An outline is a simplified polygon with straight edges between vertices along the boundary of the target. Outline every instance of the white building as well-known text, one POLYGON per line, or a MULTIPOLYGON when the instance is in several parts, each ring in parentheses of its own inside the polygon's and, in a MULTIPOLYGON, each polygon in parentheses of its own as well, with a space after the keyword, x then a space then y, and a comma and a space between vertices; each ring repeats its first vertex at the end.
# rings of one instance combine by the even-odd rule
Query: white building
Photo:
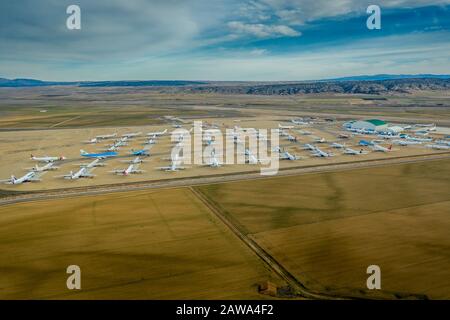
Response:
POLYGON ((387 123, 381 120, 375 119, 371 119, 367 120, 359 120, 352 123, 351 126, 352 129, 361 129, 375 131, 387 131, 388 125, 387 123))

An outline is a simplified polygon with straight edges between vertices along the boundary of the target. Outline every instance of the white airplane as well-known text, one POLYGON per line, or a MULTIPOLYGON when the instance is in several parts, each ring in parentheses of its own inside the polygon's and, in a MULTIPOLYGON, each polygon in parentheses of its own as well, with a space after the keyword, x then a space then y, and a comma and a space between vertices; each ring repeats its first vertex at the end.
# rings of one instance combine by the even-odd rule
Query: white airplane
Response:
POLYGON ((400 140, 396 139, 398 140, 393 140, 392 143, 398 145, 402 146, 415 145, 419 145, 423 143, 420 141, 412 141, 404 140, 400 140))
POLYGON ((425 147, 430 148, 437 150, 449 150, 450 148, 450 146, 446 145, 432 144, 428 144, 430 145, 426 145, 425 147))
POLYGON ((208 163, 206 165, 210 166, 211 167, 220 167, 222 165, 217 158, 215 154, 215 150, 213 150, 210 155, 208 163))
POLYGON ((337 149, 341 149, 345 148, 345 143, 343 144, 339 144, 341 143, 333 142, 335 143, 331 143, 330 146, 337 149))
POLYGON ((439 140, 435 141, 436 144, 441 145, 445 145, 450 146, 450 141, 444 140, 439 140))
POLYGON ((392 145, 391 145, 388 147, 387 148, 382 146, 378 144, 375 144, 371 146, 372 149, 377 152, 388 152, 392 151, 392 145))
POLYGON ((97 138, 93 138, 88 140, 83 141, 83 143, 88 144, 94 144, 98 142, 100 140, 97 138))
POLYGON ((297 125, 306 125, 311 124, 311 122, 305 121, 301 119, 291 119, 291 122, 297 125))
POLYGON ((142 132, 136 132, 134 133, 128 133, 122 134, 122 137, 125 138, 132 138, 138 136, 142 134, 142 132))
POLYGON ((416 137, 408 136, 404 139, 411 141, 426 142, 430 142, 434 139, 430 138, 422 138, 416 137))
POLYGON ((300 160, 301 158, 295 155, 290 154, 288 151, 284 151, 280 157, 281 160, 289 160, 291 161, 296 160, 300 160))
POLYGON ((146 162, 148 161, 141 159, 139 156, 137 157, 132 160, 121 160, 121 162, 126 163, 135 164, 139 164, 145 162, 146 162))
POLYGON ((278 128, 282 130, 284 130, 293 129, 294 127, 295 126, 290 126, 278 124, 278 128))
POLYGON ((249 149, 245 149, 245 154, 247 157, 246 163, 253 164, 258 164, 260 162, 255 155, 253 155, 249 149))
POLYGON ((138 169, 139 165, 139 163, 131 163, 126 169, 118 170, 114 170, 109 172, 114 173, 119 175, 123 175, 125 176, 131 174, 140 174, 146 171, 144 170, 140 170, 138 169))
POLYGON ((326 139, 322 137, 321 139, 320 137, 314 140, 316 141, 314 142, 319 143, 326 143, 326 139))
POLYGON ((186 168, 184 167, 179 166, 180 162, 178 155, 174 155, 176 156, 172 159, 171 160, 171 164, 170 166, 160 167, 158 169, 166 171, 169 171, 174 172, 179 170, 183 170, 186 168))
POLYGON ((75 180, 81 178, 92 178, 96 175, 92 175, 90 172, 90 169, 87 167, 82 167, 76 172, 70 171, 70 173, 62 176, 65 179, 71 180, 75 180))
POLYGON ((309 144, 305 144, 304 147, 305 150, 315 151, 316 149, 317 148, 313 145, 309 144))
POLYGON ((282 153, 283 152, 282 148, 281 148, 278 146, 275 147, 271 150, 274 152, 282 153))
POLYGON ((151 138, 149 139, 143 144, 147 145, 151 145, 156 144, 156 140, 155 138, 151 138))
POLYGON ((112 133, 114 134, 100 135, 96 136, 96 139, 102 140, 111 139, 117 136, 117 133, 112 133))
POLYGON ((53 165, 55 164, 52 162, 48 162, 48 163, 41 167, 40 167, 36 164, 34 167, 30 168, 26 168, 26 170, 29 170, 35 172, 43 172, 45 171, 56 170, 60 168, 53 165))
POLYGON ((93 161, 89 163, 87 163, 75 164, 81 167, 93 168, 94 167, 104 167, 105 165, 105 163, 100 162, 101 160, 102 159, 98 158, 93 161))
POLYGON ((383 134, 378 134, 377 137, 384 139, 394 139, 399 138, 399 135, 395 135, 383 134))
POLYGON ((39 178, 39 177, 35 171, 31 171, 29 172, 20 178, 16 178, 13 174, 10 179, 2 180, 0 180, 0 183, 13 184, 21 184, 27 182, 37 182, 41 181, 39 178))
POLYGON ((363 150, 364 149, 360 149, 359 151, 349 148, 345 148, 343 152, 343 154, 352 155, 357 155, 368 154, 368 152, 363 150))
POLYGON ((64 160, 67 159, 63 156, 57 157, 51 156, 37 157, 32 154, 31 155, 31 159, 35 161, 44 162, 52 162, 60 160, 64 160))
POLYGON ((297 140, 297 138, 291 135, 288 135, 287 139, 289 140, 287 141, 296 142, 297 140))
POLYGON ((316 147, 314 151, 311 152, 313 156, 318 157, 329 157, 334 156, 332 155, 334 154, 323 151, 320 149, 316 147))
POLYGON ((416 124, 413 126, 417 127, 424 128, 424 130, 430 131, 434 131, 436 130, 436 126, 433 122, 432 124, 416 124))
POLYGON ((165 129, 164 131, 155 132, 151 132, 147 133, 147 136, 158 137, 163 135, 169 130, 165 129))

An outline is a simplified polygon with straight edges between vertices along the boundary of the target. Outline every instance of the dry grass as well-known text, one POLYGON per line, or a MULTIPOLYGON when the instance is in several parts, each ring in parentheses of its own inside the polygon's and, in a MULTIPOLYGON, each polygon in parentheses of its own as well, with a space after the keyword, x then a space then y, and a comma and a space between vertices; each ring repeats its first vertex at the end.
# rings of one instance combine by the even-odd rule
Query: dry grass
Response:
POLYGON ((173 189, 149 192, 134 192, 29 203, 0 207, 0 251, 2 255, 0 262, 0 299, 213 299, 259 299, 265 297, 258 294, 256 284, 266 280, 279 281, 258 259, 255 255, 218 222, 188 189, 173 189), (67 277, 66 267, 72 264, 80 265, 82 273, 82 291, 69 291, 65 285, 67 277))
POLYGON ((365 289, 367 265, 378 264, 382 271, 382 289, 391 292, 425 294, 432 298, 450 298, 450 232, 450 195, 448 191, 450 186, 450 160, 357 170, 213 185, 199 188, 232 219, 299 279, 312 289, 352 293, 365 289))

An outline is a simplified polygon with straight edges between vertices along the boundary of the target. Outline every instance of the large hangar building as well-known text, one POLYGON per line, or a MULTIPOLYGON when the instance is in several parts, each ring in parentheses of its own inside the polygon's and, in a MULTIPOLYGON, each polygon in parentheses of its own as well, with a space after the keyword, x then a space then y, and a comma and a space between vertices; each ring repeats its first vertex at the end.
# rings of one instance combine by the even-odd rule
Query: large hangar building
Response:
POLYGON ((387 131, 388 127, 388 124, 384 121, 377 119, 371 119, 367 120, 359 120, 352 123, 351 126, 352 129, 361 129, 373 131, 381 131, 379 132, 387 131))

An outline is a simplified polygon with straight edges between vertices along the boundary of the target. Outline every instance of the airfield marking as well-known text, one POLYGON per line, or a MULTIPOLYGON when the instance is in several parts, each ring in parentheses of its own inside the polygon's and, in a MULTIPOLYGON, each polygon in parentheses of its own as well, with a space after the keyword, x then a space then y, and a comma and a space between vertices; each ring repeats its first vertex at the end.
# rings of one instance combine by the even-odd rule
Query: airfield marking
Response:
POLYGON ((79 118, 83 116, 81 115, 68 119, 65 120, 50 126, 50 128, 53 128, 65 123, 79 118))
MULTIPOLYGON (((260 175, 259 170, 251 172, 240 172, 228 174, 198 177, 192 177, 154 181, 134 182, 112 185, 101 185, 97 186, 69 188, 60 190, 36 191, 30 191, 30 193, 8 196, 4 198, 0 199, 0 206, 24 202, 64 198, 68 197, 94 195, 109 193, 133 191, 139 191, 149 189, 172 188, 222 183, 246 180, 267 179, 270 177, 260 175)), ((280 169, 279 174, 270 178, 305 174, 311 174, 321 172, 358 169, 359 168, 374 167, 395 164, 413 163, 417 162, 448 159, 450 158, 450 151, 444 153, 423 155, 417 156, 408 156, 384 159, 364 160, 360 160, 349 162, 309 166, 305 167, 303 166, 280 169)))

